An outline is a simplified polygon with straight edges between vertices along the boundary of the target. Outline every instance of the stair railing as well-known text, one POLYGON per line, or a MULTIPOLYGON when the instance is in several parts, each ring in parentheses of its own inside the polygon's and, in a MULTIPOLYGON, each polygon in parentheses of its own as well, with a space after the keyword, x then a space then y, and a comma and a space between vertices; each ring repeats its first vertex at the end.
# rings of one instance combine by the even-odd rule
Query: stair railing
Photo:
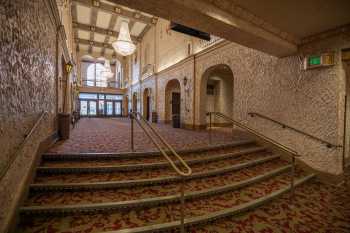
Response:
POLYGON ((306 136, 314 140, 326 145, 329 148, 340 148, 344 146, 340 145, 337 145, 324 140, 308 133, 302 131, 286 124, 280 122, 262 114, 254 112, 247 113, 252 117, 256 116, 270 121, 281 126, 283 128, 287 128, 305 136, 306 136))
POLYGON ((49 114, 48 113, 47 111, 43 111, 40 116, 36 121, 32 128, 30 130, 24 137, 24 138, 18 146, 15 151, 13 155, 13 156, 10 157, 9 160, 3 169, 1 169, 0 174, 0 181, 5 176, 7 172, 10 168, 20 153, 23 149, 26 144, 36 130, 40 125, 45 116, 49 114))
POLYGON ((243 124, 219 112, 208 112, 207 114, 209 117, 209 139, 210 145, 212 142, 212 118, 213 116, 221 118, 226 120, 230 122, 234 125, 239 127, 239 128, 243 129, 262 141, 272 146, 278 150, 283 152, 286 154, 291 157, 291 163, 292 167, 291 172, 291 178, 290 182, 291 192, 291 197, 295 196, 294 195, 294 189, 295 167, 295 163, 296 157, 300 157, 300 155, 295 151, 270 138, 243 124))
POLYGON ((186 162, 173 148, 155 129, 140 113, 136 112, 130 112, 131 126, 131 150, 134 151, 134 119, 136 122, 144 132, 147 136, 157 148, 159 151, 168 162, 175 171, 181 178, 180 195, 181 211, 180 229, 181 233, 185 232, 184 220, 185 218, 184 210, 185 212, 185 202, 184 185, 185 177, 192 175, 192 170, 186 162), (167 154, 170 153, 176 158, 176 162, 167 154), (179 164, 185 169, 181 170, 177 164, 179 164), (166 149, 162 148, 162 144, 164 148, 166 149))

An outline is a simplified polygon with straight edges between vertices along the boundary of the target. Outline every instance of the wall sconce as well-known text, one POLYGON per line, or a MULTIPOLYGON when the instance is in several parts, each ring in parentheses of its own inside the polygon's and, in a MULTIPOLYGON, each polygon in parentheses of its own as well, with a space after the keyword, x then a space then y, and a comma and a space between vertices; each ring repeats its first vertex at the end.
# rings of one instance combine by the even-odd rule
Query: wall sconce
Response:
POLYGON ((69 74, 70 74, 71 70, 72 72, 73 64, 69 61, 70 62, 66 63, 65 68, 66 68, 66 72, 69 74))
POLYGON ((187 80, 188 81, 187 77, 185 76, 183 80, 184 86, 188 85, 187 84, 187 80))

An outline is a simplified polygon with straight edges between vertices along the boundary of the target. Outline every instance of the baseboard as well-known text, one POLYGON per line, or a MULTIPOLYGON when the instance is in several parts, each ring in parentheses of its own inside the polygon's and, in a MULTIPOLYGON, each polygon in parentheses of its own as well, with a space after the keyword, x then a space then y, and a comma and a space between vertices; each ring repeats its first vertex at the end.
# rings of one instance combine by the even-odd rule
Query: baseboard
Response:
POLYGON ((58 131, 56 131, 53 133, 41 142, 40 141, 39 146, 35 154, 34 162, 32 164, 30 168, 30 170, 25 179, 25 184, 20 191, 20 196, 18 201, 16 204, 15 210, 10 218, 11 219, 7 228, 5 228, 5 232, 3 233, 16 233, 16 227, 19 220, 19 207, 22 206, 27 197, 29 193, 29 184, 32 183, 35 178, 36 172, 36 168, 41 162, 42 154, 48 150, 55 142, 59 140, 59 136, 58 131))

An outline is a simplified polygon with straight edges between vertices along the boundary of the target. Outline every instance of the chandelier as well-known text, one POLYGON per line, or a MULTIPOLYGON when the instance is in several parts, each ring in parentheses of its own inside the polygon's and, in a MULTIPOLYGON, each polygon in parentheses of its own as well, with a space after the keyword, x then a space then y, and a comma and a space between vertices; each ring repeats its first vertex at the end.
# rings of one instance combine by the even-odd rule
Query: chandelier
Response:
POLYGON ((107 78, 108 80, 108 78, 112 78, 114 74, 111 70, 110 63, 110 62, 107 58, 105 61, 104 68, 101 72, 101 75, 107 78))
POLYGON ((124 20, 121 23, 121 25, 119 35, 116 41, 112 43, 112 45, 116 52, 122 55, 122 56, 126 56, 130 55, 135 51, 136 47, 131 40, 130 35, 128 24, 128 22, 124 20))

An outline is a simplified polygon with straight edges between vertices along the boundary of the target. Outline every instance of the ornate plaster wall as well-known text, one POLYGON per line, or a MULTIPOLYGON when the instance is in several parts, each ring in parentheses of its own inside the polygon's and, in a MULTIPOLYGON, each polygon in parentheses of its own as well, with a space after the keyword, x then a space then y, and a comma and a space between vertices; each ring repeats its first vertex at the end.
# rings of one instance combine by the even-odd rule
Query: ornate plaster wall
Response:
MULTIPOLYGON (((278 125, 256 117, 252 118, 248 116, 248 112, 257 112, 265 115, 306 132, 336 144, 340 144, 339 129, 341 120, 339 116, 339 94, 341 90, 339 84, 342 80, 338 72, 339 60, 337 59, 337 66, 331 68, 303 71, 298 56, 279 59, 236 44, 231 43, 197 58, 196 82, 200 84, 203 73, 210 67, 217 64, 227 64, 232 70, 234 77, 234 107, 233 118, 250 126, 268 136, 294 149, 302 155, 302 159, 316 169, 332 173, 340 173, 341 160, 341 149, 328 149, 324 145, 289 130, 283 129, 278 125)), ((198 125, 200 117, 198 113, 195 118, 198 125)), ((200 88, 196 85, 196 93, 201 92, 200 88)), ((199 94, 195 100, 200 103, 199 94)), ((201 112, 197 109, 197 113, 201 112)))
POLYGON ((306 71, 302 69, 302 59, 298 56, 293 56, 280 59, 269 55, 234 43, 224 42, 211 49, 189 57, 178 63, 156 74, 157 78, 157 96, 158 106, 157 110, 161 121, 165 121, 165 88, 167 83, 173 79, 179 80, 181 85, 181 122, 185 125, 193 125, 197 128, 204 124, 201 115, 206 110, 200 109, 207 105, 201 103, 201 84, 203 75, 206 70, 214 65, 225 64, 229 66, 233 73, 234 78, 233 89, 233 118, 257 130, 267 136, 295 150, 301 155, 301 159, 315 169, 338 175, 341 171, 342 148, 336 148, 331 149, 320 143, 290 130, 284 129, 273 123, 256 117, 252 118, 247 113, 252 112, 257 112, 267 116, 337 145, 342 144, 345 83, 345 77, 340 58, 340 49, 349 45, 349 41, 342 38, 336 38, 328 39, 312 45, 302 47, 301 51, 306 54, 330 51, 335 51, 336 65, 329 68, 314 69, 306 71), (188 78, 188 84, 184 88, 184 77, 188 78))
POLYGON ((193 102, 193 90, 194 84, 193 73, 194 65, 193 61, 193 57, 190 57, 180 64, 165 70, 161 72, 157 75, 157 80, 158 88, 157 86, 158 97, 157 102, 158 100, 158 110, 159 116, 160 121, 166 121, 165 110, 166 106, 165 99, 165 94, 166 96, 165 90, 167 83, 173 79, 177 79, 181 86, 181 111, 180 115, 182 124, 189 125, 193 125, 193 114, 192 110, 193 102), (185 76, 188 79, 186 86, 184 84, 184 80, 185 76))
MULTIPOLYGON (((56 31, 50 19, 49 12, 44 1, 2 0, 0 6, 0 87, 0 146, 1 150, 0 159, 2 166, 8 163, 10 157, 14 155, 16 148, 43 111, 48 111, 49 115, 44 120, 24 149, 18 156, 0 183, 0 232, 5 232, 12 217, 32 165, 39 142, 53 133, 56 128, 55 120, 57 103, 56 82, 56 31)), ((58 57, 62 52, 58 51, 58 57)))

